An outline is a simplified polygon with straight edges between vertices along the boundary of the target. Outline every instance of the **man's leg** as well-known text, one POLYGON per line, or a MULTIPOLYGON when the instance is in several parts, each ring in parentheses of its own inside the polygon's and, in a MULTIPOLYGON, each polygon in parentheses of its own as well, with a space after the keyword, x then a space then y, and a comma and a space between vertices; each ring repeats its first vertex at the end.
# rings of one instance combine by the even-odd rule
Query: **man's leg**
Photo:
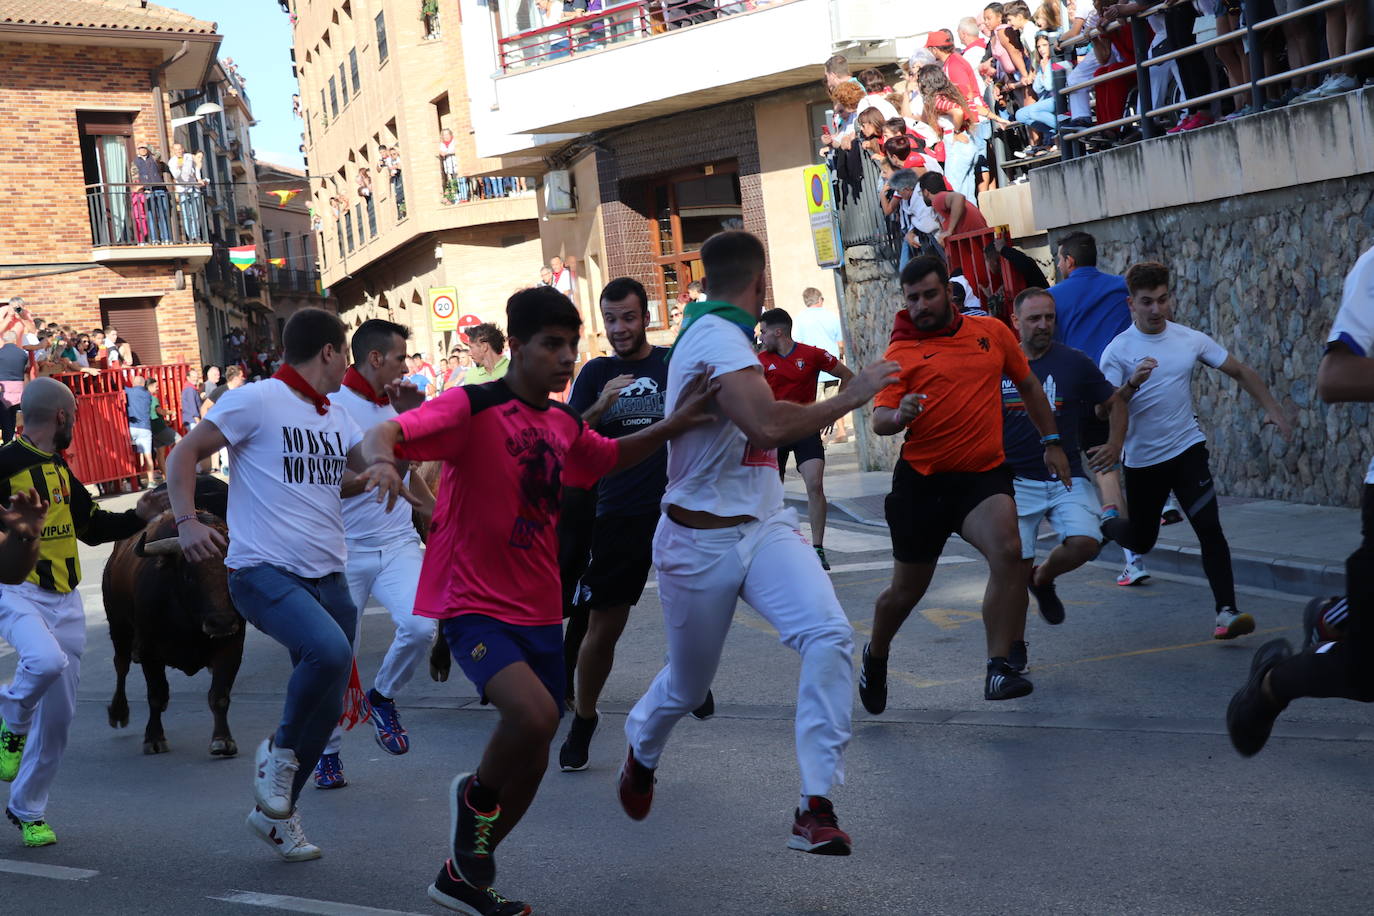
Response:
POLYGON ((1018 613, 1024 618, 1023 600, 1025 580, 1022 576, 1021 547, 1014 501, 1010 495, 996 494, 985 499, 967 514, 960 531, 961 536, 984 555, 989 567, 989 577, 985 592, 982 611, 989 658, 1007 658, 1017 628, 1016 621, 1018 613))
POLYGON ((574 710, 579 718, 591 720, 597 717, 596 705, 613 666, 616 645, 628 621, 630 605, 617 605, 603 608, 599 607, 589 609, 587 632, 578 654, 576 683, 577 689, 574 710))
POLYGON ((395 626, 395 635, 382 661, 374 682, 374 690, 385 699, 394 699, 411 680, 416 669, 429 654, 436 628, 435 619, 414 615, 416 593, 424 551, 417 539, 388 546, 379 574, 372 588, 378 599, 388 611, 395 626))
MULTIPOLYGON (((1206 446, 1200 443, 1187 450, 1171 462, 1172 488, 1179 498, 1181 506, 1199 540, 1203 568, 1213 594, 1217 612, 1235 613, 1236 597, 1230 550, 1221 525, 1217 497, 1212 478, 1206 446)), ((1254 623, 1251 619, 1246 630, 1243 625, 1240 632, 1227 632, 1227 638, 1252 631, 1254 623)))
POLYGON ((877 598, 868 649, 873 657, 885 660, 890 652, 891 642, 911 612, 923 597, 932 579, 936 566, 936 561, 909 563, 895 560, 891 583, 877 598))
POLYGON ((1052 585, 1057 577, 1080 567, 1096 557, 1101 545, 1099 530, 1100 526, 1096 494, 1090 481, 1085 477, 1074 477, 1072 490, 1067 491, 1057 482, 1052 483, 1055 489, 1051 497, 1048 515, 1051 525, 1062 539, 1038 568, 1034 584, 1041 586, 1052 585))
POLYGON ((823 482, 825 462, 822 457, 804 460, 799 465, 799 470, 806 486, 808 501, 808 511, 812 536, 812 547, 823 548, 827 514, 827 504, 823 482))
POLYGON ((518 662, 507 666, 487 681, 483 692, 500 714, 500 719, 487 744, 476 774, 476 783, 498 795, 501 813, 493 831, 493 846, 499 843, 519 822, 534 799, 547 767, 548 751, 558 726, 559 709, 547 686, 526 662, 518 662))
POLYGON ((1172 474, 1170 468, 1171 461, 1144 468, 1124 467, 1124 478, 1126 494, 1126 512, 1123 516, 1104 520, 1101 527, 1102 533, 1126 549, 1142 554, 1149 552, 1157 542, 1162 510, 1171 488, 1172 474))
POLYGON ((596 492, 565 486, 558 527, 560 580, 562 584, 563 611, 567 624, 564 636, 564 656, 567 702, 570 706, 575 695, 575 671, 581 644, 585 637, 589 621, 587 609, 577 599, 579 582, 589 563, 594 527, 596 503, 596 492))

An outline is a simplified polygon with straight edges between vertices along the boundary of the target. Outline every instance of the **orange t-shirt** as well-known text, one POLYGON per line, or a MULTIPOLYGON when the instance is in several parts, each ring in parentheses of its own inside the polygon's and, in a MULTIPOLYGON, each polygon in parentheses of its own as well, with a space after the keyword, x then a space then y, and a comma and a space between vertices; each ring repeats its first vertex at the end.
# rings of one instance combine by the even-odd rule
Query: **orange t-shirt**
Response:
POLYGON ((1001 380, 1003 376, 1021 381, 1032 373, 1017 339, 1001 320, 964 315, 952 333, 917 337, 905 310, 898 315, 897 326, 884 358, 900 363, 900 380, 881 391, 874 400, 874 406, 897 409, 903 396, 913 392, 927 395, 923 408, 908 427, 900 456, 922 475, 949 472, 979 472, 993 469, 1004 463, 1001 380))

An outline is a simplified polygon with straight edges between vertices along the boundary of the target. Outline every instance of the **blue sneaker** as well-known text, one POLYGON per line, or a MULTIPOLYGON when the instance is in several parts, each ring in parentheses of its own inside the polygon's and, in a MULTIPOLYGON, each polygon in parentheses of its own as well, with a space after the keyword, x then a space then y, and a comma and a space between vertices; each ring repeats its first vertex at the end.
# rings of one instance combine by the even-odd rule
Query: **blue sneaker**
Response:
POLYGON ((408 752, 409 748, 408 734, 400 722, 398 713, 394 701, 385 699, 374 689, 369 689, 367 696, 368 701, 372 708, 371 720, 374 726, 376 741, 383 750, 392 755, 402 755, 408 752))
POLYGON ((322 754, 315 768, 314 777, 315 784, 318 789, 337 789, 347 786, 348 782, 344 774, 339 754, 322 754))

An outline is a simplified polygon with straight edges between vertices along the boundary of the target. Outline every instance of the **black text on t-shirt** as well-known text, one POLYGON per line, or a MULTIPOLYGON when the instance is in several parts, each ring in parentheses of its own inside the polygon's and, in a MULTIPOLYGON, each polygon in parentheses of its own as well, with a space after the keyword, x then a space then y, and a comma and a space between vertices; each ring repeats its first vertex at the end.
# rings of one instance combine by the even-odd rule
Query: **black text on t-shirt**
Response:
POLYGON ((335 431, 317 431, 282 425, 283 447, 283 482, 290 484, 304 484, 338 486, 342 484, 347 455, 342 433, 335 431))

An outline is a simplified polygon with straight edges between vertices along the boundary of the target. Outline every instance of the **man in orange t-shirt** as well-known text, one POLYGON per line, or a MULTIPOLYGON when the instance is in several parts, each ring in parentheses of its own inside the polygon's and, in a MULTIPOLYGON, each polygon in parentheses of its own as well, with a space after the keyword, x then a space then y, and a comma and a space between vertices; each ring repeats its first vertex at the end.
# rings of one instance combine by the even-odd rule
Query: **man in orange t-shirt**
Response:
POLYGON ((1008 660, 1024 603, 1025 576, 1020 566, 1020 541, 1011 475, 1003 454, 1001 378, 1014 379, 1029 417, 1042 437, 1046 463, 1055 478, 1072 487, 1068 460, 1059 442, 1053 411, 1016 338, 1000 320, 959 314, 952 304, 945 262, 922 256, 907 263, 900 276, 906 309, 899 313, 885 358, 901 365, 900 378, 875 397, 871 429, 880 435, 906 434, 885 507, 895 558, 892 584, 878 597, 870 641, 864 651, 859 695, 869 713, 880 714, 886 706, 886 663, 893 637, 927 590, 947 538, 956 532, 987 558, 990 574, 982 611, 987 633, 988 657, 984 699, 1011 699, 1029 694, 1034 687, 1008 660))

